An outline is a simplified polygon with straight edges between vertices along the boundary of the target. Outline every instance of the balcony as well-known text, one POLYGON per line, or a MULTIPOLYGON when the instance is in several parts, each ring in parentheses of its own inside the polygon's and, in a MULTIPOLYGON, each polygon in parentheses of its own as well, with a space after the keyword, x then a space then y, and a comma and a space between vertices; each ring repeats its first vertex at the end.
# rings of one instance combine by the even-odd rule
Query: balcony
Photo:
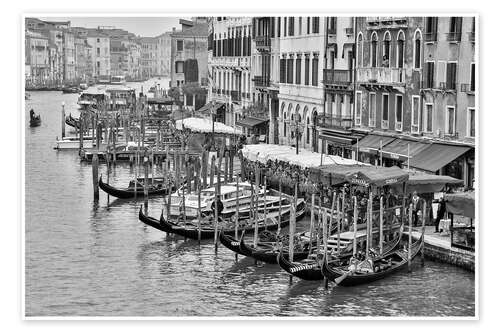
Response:
POLYGON ((344 116, 345 117, 327 115, 323 115, 319 117, 319 121, 318 125, 320 128, 331 129, 347 129, 352 127, 352 119, 344 116))
POLYGON ((369 30, 399 28, 408 28, 408 22, 407 17, 369 17, 366 19, 367 25, 367 29, 369 30))
POLYGON ((347 28, 345 28, 345 34, 349 36, 349 35, 353 35, 354 33, 354 29, 351 27, 347 28))
POLYGON ((234 101, 241 101, 241 93, 238 91, 233 91, 235 90, 231 91, 231 99, 234 101))
POLYGON ((256 36, 255 39, 256 47, 258 51, 263 52, 268 52, 270 51, 271 43, 269 36, 256 36))
POLYGON ((352 78, 351 71, 347 70, 325 69, 324 70, 323 81, 325 85, 335 85, 348 86, 352 83, 352 78))
POLYGON ((468 93, 466 94, 474 95, 475 93, 475 85, 467 84, 463 84, 462 82, 461 87, 461 92, 468 93))
POLYGON ((327 30, 327 34, 330 35, 335 35, 337 34, 337 30, 334 28, 328 28, 327 30))
POLYGON ((423 34, 424 41, 427 42, 436 42, 437 40, 437 32, 427 32, 423 34))
POLYGON ((270 83, 269 78, 265 76, 254 76, 254 81, 255 87, 260 88, 265 88, 269 87, 270 83))
POLYGON ((357 74, 358 82, 368 84, 390 85, 405 86, 405 73, 403 68, 397 68, 375 67, 371 67, 367 68, 357 68, 357 74))
POLYGON ((449 32, 451 33, 447 33, 447 41, 452 42, 460 42, 461 40, 461 32, 449 32))

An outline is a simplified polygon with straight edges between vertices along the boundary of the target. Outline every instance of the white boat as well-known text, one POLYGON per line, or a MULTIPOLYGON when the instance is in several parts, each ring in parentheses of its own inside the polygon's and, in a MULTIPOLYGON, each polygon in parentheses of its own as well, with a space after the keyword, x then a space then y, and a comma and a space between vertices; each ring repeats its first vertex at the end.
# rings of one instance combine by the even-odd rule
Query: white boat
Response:
POLYGON ((111 76, 110 83, 111 84, 124 84, 126 83, 125 76, 118 75, 116 76, 111 76))
MULTIPOLYGON (((56 145, 55 143, 54 149, 79 149, 80 147, 80 140, 79 136, 68 136, 60 140, 56 138, 56 145)), ((93 148, 93 140, 92 136, 84 136, 83 139, 83 148, 86 149, 93 148)))

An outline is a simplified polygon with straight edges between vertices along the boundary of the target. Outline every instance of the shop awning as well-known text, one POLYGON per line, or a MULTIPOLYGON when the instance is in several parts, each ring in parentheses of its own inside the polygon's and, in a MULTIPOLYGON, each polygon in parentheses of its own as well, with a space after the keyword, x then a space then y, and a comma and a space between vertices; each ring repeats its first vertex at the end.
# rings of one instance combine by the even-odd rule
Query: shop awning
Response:
POLYGON ((358 147, 360 152, 371 153, 376 153, 380 147, 380 143, 382 143, 382 147, 383 147, 388 144, 395 140, 396 139, 392 137, 388 137, 379 135, 369 134, 358 142, 358 147))
POLYGON ((350 146, 352 145, 353 139, 339 136, 323 134, 320 134, 319 137, 321 139, 328 141, 350 146))
POLYGON ((243 127, 252 128, 260 125, 264 123, 268 122, 268 120, 251 117, 248 117, 240 119, 236 122, 236 125, 243 126, 243 127))
POLYGON ((409 144, 409 150, 411 162, 410 161, 410 166, 412 166, 415 156, 429 146, 430 144, 419 142, 402 139, 397 139, 383 147, 383 151, 382 156, 386 158, 403 161, 407 161, 408 149, 409 144))
MULTIPOLYGON (((433 193, 440 192, 444 191, 446 187, 456 187, 463 186, 463 180, 458 179, 448 176, 431 174, 420 171, 411 171, 409 174, 409 178, 406 184, 406 192, 411 193, 415 191, 418 193, 433 193)), ((403 193, 403 190, 402 186, 397 186, 396 189, 399 193, 403 193)))
POLYGON ((206 104, 196 111, 199 112, 207 112, 212 110, 212 106, 214 109, 214 110, 218 110, 220 107, 224 105, 225 104, 215 102, 215 103, 210 102, 206 104))
POLYGON ((473 148, 468 146, 452 145, 434 143, 412 156, 410 162, 410 167, 431 172, 436 172, 440 169, 467 152, 473 148))
POLYGON ((475 218, 475 192, 464 192, 462 193, 453 193, 444 195, 444 199, 446 203, 446 210, 453 214, 464 216, 471 218, 475 218))

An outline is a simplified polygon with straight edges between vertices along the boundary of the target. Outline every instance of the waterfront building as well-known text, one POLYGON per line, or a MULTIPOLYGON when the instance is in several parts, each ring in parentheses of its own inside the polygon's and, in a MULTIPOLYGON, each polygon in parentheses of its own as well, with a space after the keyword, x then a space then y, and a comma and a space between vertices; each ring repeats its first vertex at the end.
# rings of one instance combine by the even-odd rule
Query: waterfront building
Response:
POLYGON ((26 83, 32 85, 45 83, 46 81, 50 79, 50 61, 49 38, 39 33, 30 31, 26 31, 25 36, 25 47, 26 83))
POLYGON ((208 26, 207 19, 202 17, 189 20, 179 19, 182 29, 179 31, 175 29, 170 33, 171 41, 170 64, 171 68, 170 73, 171 87, 182 87, 189 83, 191 87, 186 91, 184 99, 185 105, 192 105, 196 109, 202 106, 206 103, 206 94, 199 93, 197 98, 195 93, 192 94, 187 92, 191 88, 204 89, 208 88, 208 26))
POLYGON ((157 74, 158 70, 157 69, 157 49, 158 51, 157 39, 153 37, 140 37, 140 47, 141 49, 140 60, 141 76, 146 79, 150 78, 157 74))
POLYGON ((246 118, 239 121, 242 127, 246 127, 247 132, 259 135, 266 134, 267 142, 274 144, 279 142, 278 118, 279 104, 278 94, 279 92, 279 74, 280 40, 277 33, 279 18, 275 17, 257 17, 253 19, 252 28, 254 38, 252 41, 252 63, 251 68, 253 87, 252 97, 255 102, 252 114, 246 114, 246 118))
POLYGON ((165 32, 157 37, 158 43, 157 65, 158 71, 158 75, 166 77, 170 77, 171 65, 170 63, 171 59, 171 32, 165 32))
POLYGON ((277 34, 279 38, 280 62, 279 97, 279 143, 289 145, 302 147, 313 151, 318 152, 319 133, 317 125, 319 116, 323 115, 325 98, 323 84, 323 70, 325 61, 326 43, 326 17, 279 17, 277 34))
POLYGON ((92 48, 91 56, 92 60, 94 77, 99 81, 107 82, 110 78, 111 72, 110 49, 110 39, 108 36, 96 29, 94 30, 90 30, 87 35, 87 42, 92 48))
POLYGON ((212 19, 212 31, 213 35, 212 46, 212 54, 210 68, 212 79, 212 85, 209 90, 211 98, 218 110, 218 120, 235 127, 238 120, 243 117, 245 110, 253 104, 252 94, 253 88, 251 77, 252 31, 252 18, 248 17, 216 17, 212 19))
POLYGON ((93 48, 87 43, 86 39, 81 37, 82 36, 75 35, 75 74, 78 79, 84 82, 88 82, 92 78, 93 74, 92 57, 91 53, 93 48))

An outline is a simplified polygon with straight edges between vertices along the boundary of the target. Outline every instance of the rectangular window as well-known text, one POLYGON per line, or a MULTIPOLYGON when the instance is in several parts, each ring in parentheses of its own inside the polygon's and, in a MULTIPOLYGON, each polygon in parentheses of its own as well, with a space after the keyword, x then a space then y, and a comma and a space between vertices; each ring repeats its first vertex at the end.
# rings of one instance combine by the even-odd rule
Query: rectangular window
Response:
POLYGON ((446 72, 446 89, 451 90, 455 90, 456 88, 456 75, 457 63, 455 62, 449 62, 447 63, 446 72))
POLYGON ((425 74, 424 88, 434 88, 434 62, 429 62, 431 61, 427 62, 426 61, 425 74))
POLYGON ((421 67, 421 41, 420 39, 416 39, 414 42, 414 53, 415 51, 414 60, 414 66, 416 69, 420 69, 421 67))
POLYGON ((357 91, 356 94, 356 101, 355 120, 355 125, 360 126, 361 124, 361 119, 362 101, 362 93, 361 91, 357 91))
POLYGON ((385 94, 385 92, 382 96, 382 123, 381 125, 382 129, 387 129, 389 126, 389 94, 385 94))
POLYGON ((285 81, 289 84, 293 84, 293 68, 294 68, 293 64, 294 60, 292 58, 288 58, 290 59, 287 59, 287 81, 285 81))
POLYGON ((294 36, 294 17, 289 17, 288 22, 288 35, 290 36, 294 36))
POLYGON ((403 96, 401 95, 396 95, 395 110, 395 130, 398 131, 402 131, 403 111, 403 96))
POLYGON ((313 17, 312 22, 312 33, 319 33, 319 24, 320 18, 318 17, 313 17))
POLYGON ((307 34, 310 34, 310 19, 312 18, 308 17, 307 18, 307 34))
POLYGON ((426 106, 424 116, 424 131, 428 133, 432 133, 433 131, 433 104, 426 104, 426 106))
POLYGON ((376 111, 376 94, 374 93, 370 93, 369 96, 369 103, 368 107, 369 111, 368 118, 369 119, 368 124, 371 127, 375 127, 376 111))
POLYGON ((317 56, 314 56, 312 63, 312 85, 314 86, 318 86, 318 62, 319 60, 317 56))
POLYGON ((443 61, 439 61, 438 64, 437 72, 437 76, 438 88, 444 90, 446 87, 446 62, 443 61))
POLYGON ((300 85, 301 83, 301 60, 302 59, 298 58, 296 60, 296 84, 300 85))
POLYGON ((304 83, 305 85, 309 85, 310 80, 309 82, 310 75, 309 72, 310 61, 309 57, 306 57, 305 60, 305 68, 304 72, 305 78, 304 83))
POLYGON ((470 83, 470 91, 475 91, 475 63, 471 63, 470 83))
POLYGON ((183 51, 183 40, 178 40, 177 43, 177 51, 183 51))
POLYGON ((475 108, 468 108, 468 117, 467 132, 467 136, 470 137, 475 137, 475 108))
POLYGON ((420 129, 420 96, 412 96, 412 111, 411 132, 413 133, 419 133, 420 129))
POLYGON ((178 61, 175 63, 176 73, 184 73, 183 67, 184 63, 183 61, 178 61))
POLYGON ((287 17, 284 17, 283 20, 283 37, 286 37, 287 35, 287 17))
POLYGON ((286 83, 286 59, 282 59, 284 58, 280 59, 280 83, 286 83))
POLYGON ((97 56, 100 56, 100 50, 99 46, 96 50, 97 52, 97 56))
POLYGON ((450 135, 454 135, 455 133, 455 107, 453 106, 447 106, 446 120, 446 124, 445 133, 450 135))
POLYGON ((278 17, 277 28, 277 37, 281 37, 281 17, 278 17))

